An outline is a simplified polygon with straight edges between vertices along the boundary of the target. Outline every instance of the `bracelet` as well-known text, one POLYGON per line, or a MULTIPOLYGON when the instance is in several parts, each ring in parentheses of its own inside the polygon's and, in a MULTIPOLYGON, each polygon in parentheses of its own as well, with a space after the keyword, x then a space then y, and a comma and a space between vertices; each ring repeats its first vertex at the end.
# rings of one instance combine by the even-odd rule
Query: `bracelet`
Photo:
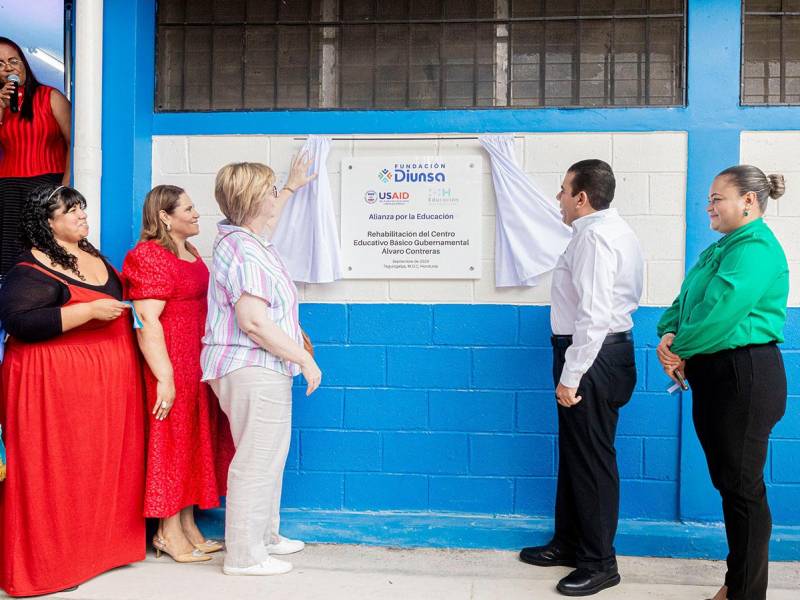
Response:
POLYGON ((296 193, 296 190, 287 185, 286 185, 284 186, 283 186, 282 190, 284 189, 289 190, 292 194, 296 193))

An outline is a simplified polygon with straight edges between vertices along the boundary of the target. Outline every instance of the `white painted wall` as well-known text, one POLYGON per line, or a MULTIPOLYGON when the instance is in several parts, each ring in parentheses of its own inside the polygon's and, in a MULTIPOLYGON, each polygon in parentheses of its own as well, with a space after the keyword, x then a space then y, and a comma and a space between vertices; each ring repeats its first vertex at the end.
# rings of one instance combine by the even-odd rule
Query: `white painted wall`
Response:
MULTIPOLYGON (((678 291, 684 270, 685 206, 687 139, 683 132, 655 132, 651 133, 578 133, 520 134, 516 141, 517 158, 543 192, 554 199, 565 170, 573 163, 584 158, 599 158, 611 163, 617 177, 617 191, 614 203, 640 236, 646 259, 644 305, 669 305, 678 291)), ((456 136, 422 136, 388 141, 384 135, 377 139, 362 136, 335 136, 328 164, 337 217, 340 212, 340 161, 345 156, 371 156, 476 154, 483 156, 483 279, 476 280, 346 280, 328 284, 300 286, 303 299, 310 302, 378 302, 549 304, 549 283, 535 288, 514 288, 496 289, 494 285, 494 227, 495 201, 490 172, 490 161, 475 139, 463 139, 464 133, 456 136)), ((280 176, 285 176, 290 158, 304 143, 300 136, 162 136, 153 138, 153 185, 170 183, 184 187, 197 205, 201 215, 201 234, 195 242, 203 255, 208 258, 220 215, 213 196, 213 184, 216 171, 225 164, 236 161, 258 161, 271 165, 280 176)))
POLYGON ((761 131, 757 132, 742 132, 740 138, 740 159, 742 164, 751 164, 761 168, 766 174, 779 173, 785 175, 786 191, 785 195, 776 201, 770 201, 765 219, 782 244, 790 265, 790 285, 789 306, 800 306, 800 160, 800 131, 761 131))

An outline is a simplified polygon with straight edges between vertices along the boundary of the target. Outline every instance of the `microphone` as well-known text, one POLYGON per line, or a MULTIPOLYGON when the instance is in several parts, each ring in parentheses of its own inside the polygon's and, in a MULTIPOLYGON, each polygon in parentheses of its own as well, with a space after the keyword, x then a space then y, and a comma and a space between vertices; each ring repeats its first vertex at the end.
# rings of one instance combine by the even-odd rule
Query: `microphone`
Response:
POLYGON ((14 84, 13 90, 10 99, 10 110, 13 114, 19 112, 19 93, 18 91, 20 80, 19 76, 15 74, 12 74, 8 76, 7 80, 14 84))

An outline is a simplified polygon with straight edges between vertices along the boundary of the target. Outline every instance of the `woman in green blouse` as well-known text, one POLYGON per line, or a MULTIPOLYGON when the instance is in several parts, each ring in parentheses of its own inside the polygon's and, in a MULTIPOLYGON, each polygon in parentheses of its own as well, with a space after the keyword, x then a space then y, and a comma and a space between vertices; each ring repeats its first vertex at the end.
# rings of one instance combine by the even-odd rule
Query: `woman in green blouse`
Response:
POLYGON ((725 583, 713 600, 763 600, 767 597, 768 547, 772 524, 763 477, 769 433, 785 412, 787 388, 783 361, 776 344, 782 342, 789 285, 789 268, 781 245, 762 218, 769 198, 777 199, 785 192, 782 175, 765 175, 760 169, 745 164, 723 170, 712 182, 707 208, 711 228, 724 236, 705 250, 687 275, 677 298, 660 320, 657 333, 662 337, 656 352, 666 373, 678 382, 685 375, 693 389, 693 418, 696 431, 705 453, 712 482, 721 495, 729 550, 725 583))

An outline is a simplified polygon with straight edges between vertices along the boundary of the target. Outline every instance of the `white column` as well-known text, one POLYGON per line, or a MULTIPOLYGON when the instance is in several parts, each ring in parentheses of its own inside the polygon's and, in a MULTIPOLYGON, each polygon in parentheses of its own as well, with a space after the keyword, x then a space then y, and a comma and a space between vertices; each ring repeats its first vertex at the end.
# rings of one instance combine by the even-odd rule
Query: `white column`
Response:
MULTIPOLYGON (((336 41, 337 27, 322 27, 321 69, 321 86, 319 94, 320 106, 324 108, 334 108, 338 106, 338 93, 336 41)), ((337 21, 339 15, 338 0, 323 0, 322 9, 324 21, 337 21)))
POLYGON ((91 243, 99 247, 101 208, 102 144, 102 72, 103 24, 103 0, 81 0, 76 3, 74 91, 73 107, 74 115, 73 148, 73 175, 74 187, 82 193, 87 200, 91 243))
MULTIPOLYGON (((495 99, 494 106, 505 107, 508 103, 508 89, 507 85, 510 75, 509 54, 508 56, 509 44, 509 27, 504 24, 497 24, 495 34, 495 99)), ((509 19, 509 0, 495 0, 495 17, 498 19, 509 19)))

